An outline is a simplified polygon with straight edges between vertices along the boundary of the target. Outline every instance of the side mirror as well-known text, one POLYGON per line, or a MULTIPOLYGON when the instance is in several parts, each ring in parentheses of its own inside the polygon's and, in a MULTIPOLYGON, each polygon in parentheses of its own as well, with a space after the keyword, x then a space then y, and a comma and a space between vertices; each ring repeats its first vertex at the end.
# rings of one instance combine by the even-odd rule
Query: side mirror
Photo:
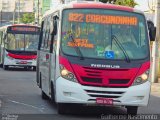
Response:
POLYGON ((53 34, 56 35, 57 33, 57 21, 54 22, 54 27, 53 34))
POLYGON ((149 20, 147 21, 149 33, 150 41, 155 41, 156 33, 156 27, 154 27, 154 23, 151 21, 149 20))
POLYGON ((4 34, 3 39, 5 44, 8 44, 9 43, 7 39, 7 34, 4 34))
POLYGON ((39 37, 38 50, 40 50, 42 44, 43 32, 44 21, 42 21, 41 25, 40 34, 39 32, 39 37))
POLYGON ((55 16, 54 18, 53 16, 53 21, 51 21, 52 23, 50 25, 50 34, 55 35, 57 34, 57 16, 55 16))
POLYGON ((3 39, 6 40, 7 36, 6 32, 3 36, 3 39))
POLYGON ((50 34, 52 35, 54 30, 53 21, 51 19, 50 24, 50 34))
POLYGON ((56 35, 57 33, 57 22, 52 22, 54 23, 50 25, 50 34, 52 35, 56 35))

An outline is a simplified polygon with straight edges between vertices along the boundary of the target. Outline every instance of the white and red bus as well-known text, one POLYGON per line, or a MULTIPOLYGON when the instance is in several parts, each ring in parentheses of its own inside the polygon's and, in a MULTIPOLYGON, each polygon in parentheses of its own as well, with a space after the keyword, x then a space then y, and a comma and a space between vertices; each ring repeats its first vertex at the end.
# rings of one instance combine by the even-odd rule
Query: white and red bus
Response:
POLYGON ((42 98, 45 99, 49 97, 58 104, 58 112, 62 113, 71 108, 67 105, 74 104, 95 105, 126 106, 128 114, 137 114, 138 106, 147 106, 149 98, 151 81, 150 80, 150 39, 153 39, 153 30, 148 28, 146 19, 143 13, 133 8, 109 4, 105 4, 100 2, 89 2, 72 2, 67 4, 63 4, 45 14, 42 21, 37 61, 37 82, 42 91, 42 98))
POLYGON ((24 68, 30 67, 30 68, 32 67, 35 71, 36 67, 37 52, 39 37, 40 29, 41 28, 33 25, 18 24, 14 24, 16 25, 10 25, 1 27, 0 30, 0 63, 3 67, 5 70, 12 66, 12 67, 17 66, 26 67, 24 68))

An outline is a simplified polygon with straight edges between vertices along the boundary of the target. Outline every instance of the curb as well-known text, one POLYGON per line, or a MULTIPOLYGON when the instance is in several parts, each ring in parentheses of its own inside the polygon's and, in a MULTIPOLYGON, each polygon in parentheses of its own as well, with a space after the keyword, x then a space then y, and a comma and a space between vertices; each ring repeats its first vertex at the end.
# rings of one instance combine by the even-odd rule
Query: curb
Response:
POLYGON ((160 97, 160 83, 152 83, 151 88, 151 94, 156 96, 160 97))

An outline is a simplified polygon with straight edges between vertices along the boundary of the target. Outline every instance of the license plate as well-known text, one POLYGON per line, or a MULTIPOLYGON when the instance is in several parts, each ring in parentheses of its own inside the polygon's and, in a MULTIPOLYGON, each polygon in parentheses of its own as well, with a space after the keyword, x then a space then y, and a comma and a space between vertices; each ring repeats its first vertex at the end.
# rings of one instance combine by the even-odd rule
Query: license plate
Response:
POLYGON ((25 61, 19 61, 21 62, 17 62, 17 64, 27 64, 29 62, 25 61))
POLYGON ((113 99, 109 98, 96 98, 96 103, 99 104, 109 105, 113 105, 113 99))
POLYGON ((21 61, 20 64, 27 64, 27 61, 21 61))

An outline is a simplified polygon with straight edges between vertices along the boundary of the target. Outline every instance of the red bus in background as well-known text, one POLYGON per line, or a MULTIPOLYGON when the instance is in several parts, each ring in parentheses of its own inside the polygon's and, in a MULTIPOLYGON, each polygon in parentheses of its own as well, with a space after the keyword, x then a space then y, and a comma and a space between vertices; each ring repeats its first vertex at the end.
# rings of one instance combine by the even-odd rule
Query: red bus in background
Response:
POLYGON ((33 70, 36 70, 37 49, 38 45, 39 35, 40 31, 40 27, 32 25, 18 24, 14 24, 16 25, 10 25, 1 27, 0 30, 0 63, 6 71, 9 67, 18 66, 28 68, 33 68, 33 70))

